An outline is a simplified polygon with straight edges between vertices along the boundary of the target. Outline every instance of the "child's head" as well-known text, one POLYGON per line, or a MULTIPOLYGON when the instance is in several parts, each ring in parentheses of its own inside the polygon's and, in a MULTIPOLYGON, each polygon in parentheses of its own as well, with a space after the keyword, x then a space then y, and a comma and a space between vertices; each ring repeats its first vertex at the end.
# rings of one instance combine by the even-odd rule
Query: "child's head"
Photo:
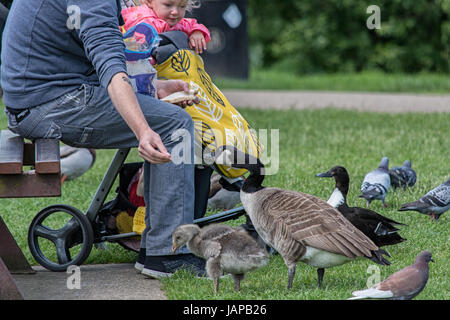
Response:
POLYGON ((153 9, 153 10, 159 18, 167 22, 171 26, 176 25, 180 20, 184 18, 186 11, 190 11, 194 8, 199 8, 199 1, 189 0, 141 0, 141 4, 144 4, 153 9))

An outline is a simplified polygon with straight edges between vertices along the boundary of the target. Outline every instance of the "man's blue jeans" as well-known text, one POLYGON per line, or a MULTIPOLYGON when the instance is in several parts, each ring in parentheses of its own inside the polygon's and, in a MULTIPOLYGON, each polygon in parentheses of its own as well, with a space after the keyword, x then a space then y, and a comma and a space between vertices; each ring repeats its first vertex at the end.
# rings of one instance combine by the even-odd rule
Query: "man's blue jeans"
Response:
MULTIPOLYGON (((114 107, 105 88, 84 83, 80 88, 39 106, 30 109, 30 114, 24 117, 18 124, 15 116, 8 113, 8 126, 10 130, 26 138, 32 139, 39 138, 54 138, 76 147, 103 149, 113 149, 137 147, 138 142, 134 134, 114 107)), ((141 248, 146 248, 146 255, 167 255, 171 253, 171 235, 174 229, 179 225, 193 222, 194 207, 194 162, 193 157, 189 163, 176 164, 172 162, 157 165, 144 162, 144 197, 146 204, 146 228, 142 235, 141 248)), ((169 153, 181 140, 172 141, 171 134, 179 129, 185 129, 187 134, 183 139, 190 139, 190 155, 194 154, 193 149, 194 143, 193 122, 189 114, 180 107, 166 103, 152 97, 138 94, 138 100, 144 115, 152 129, 159 134, 169 153)), ((182 248, 179 253, 187 253, 188 249, 182 248)))

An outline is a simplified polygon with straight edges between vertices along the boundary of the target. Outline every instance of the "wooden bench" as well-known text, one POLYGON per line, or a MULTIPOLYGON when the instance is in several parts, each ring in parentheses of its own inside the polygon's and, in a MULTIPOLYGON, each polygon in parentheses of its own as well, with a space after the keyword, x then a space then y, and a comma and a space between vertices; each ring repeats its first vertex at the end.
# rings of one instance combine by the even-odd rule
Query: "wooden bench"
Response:
MULTIPOLYGON (((54 139, 38 139, 33 142, 25 142, 23 138, 7 130, 1 130, 0 135, 0 198, 50 197, 56 197, 61 195, 61 188, 59 142, 54 139), (23 167, 29 167, 25 171, 23 167)), ((3 220, 0 213, 0 283, 0 299, 23 299, 23 298, 10 273, 35 273, 29 264, 3 220)))
POLYGON ((39 139, 32 143, 25 143, 23 138, 15 134, 8 130, 2 130, 0 137, 0 198, 46 197, 61 196, 60 169, 59 146, 58 140, 52 139, 39 139), (32 166, 35 168, 26 171, 22 170, 24 166, 32 166))

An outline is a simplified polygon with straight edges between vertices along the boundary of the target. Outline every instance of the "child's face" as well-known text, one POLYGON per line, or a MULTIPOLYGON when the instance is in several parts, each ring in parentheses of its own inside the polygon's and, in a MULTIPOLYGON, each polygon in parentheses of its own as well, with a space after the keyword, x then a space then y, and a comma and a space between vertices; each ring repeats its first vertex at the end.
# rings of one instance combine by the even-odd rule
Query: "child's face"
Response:
POLYGON ((150 6, 159 18, 167 22, 171 27, 176 25, 180 20, 184 18, 186 11, 186 0, 148 0, 143 2, 150 6))

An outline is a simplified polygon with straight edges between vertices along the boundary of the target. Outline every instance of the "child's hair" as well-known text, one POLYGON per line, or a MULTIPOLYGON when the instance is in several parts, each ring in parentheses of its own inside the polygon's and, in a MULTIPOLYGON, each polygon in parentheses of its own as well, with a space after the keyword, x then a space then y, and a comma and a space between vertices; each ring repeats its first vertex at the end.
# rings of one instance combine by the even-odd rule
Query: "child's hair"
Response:
MULTIPOLYGON (((182 3, 184 2, 186 5, 186 9, 189 13, 190 12, 194 9, 196 9, 200 7, 201 6, 200 1, 201 0, 182 0, 181 4, 182 3)), ((137 6, 141 4, 140 1, 141 0, 131 0, 134 4, 135 5, 137 6)), ((126 3, 126 0, 125 1, 126 3)))
POLYGON ((190 12, 194 9, 196 9, 200 7, 201 6, 200 1, 201 0, 183 0, 186 4, 186 9, 189 13, 190 12))

